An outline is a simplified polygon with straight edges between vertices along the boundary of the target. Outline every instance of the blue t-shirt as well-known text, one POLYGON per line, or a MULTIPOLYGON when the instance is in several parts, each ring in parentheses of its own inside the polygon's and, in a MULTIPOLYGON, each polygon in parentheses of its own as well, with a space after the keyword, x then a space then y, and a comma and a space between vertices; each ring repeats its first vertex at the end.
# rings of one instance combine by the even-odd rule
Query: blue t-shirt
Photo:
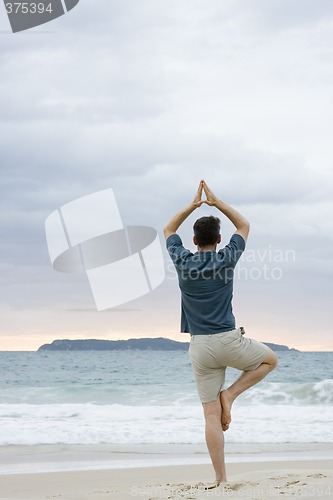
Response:
POLYGON ((183 247, 182 241, 178 234, 171 234, 166 241, 167 249, 177 271, 181 296, 181 332, 188 332, 192 334, 212 334, 235 329, 235 318, 232 311, 233 281, 235 266, 245 248, 245 240, 238 234, 233 234, 228 245, 217 252, 212 250, 193 253, 183 247))

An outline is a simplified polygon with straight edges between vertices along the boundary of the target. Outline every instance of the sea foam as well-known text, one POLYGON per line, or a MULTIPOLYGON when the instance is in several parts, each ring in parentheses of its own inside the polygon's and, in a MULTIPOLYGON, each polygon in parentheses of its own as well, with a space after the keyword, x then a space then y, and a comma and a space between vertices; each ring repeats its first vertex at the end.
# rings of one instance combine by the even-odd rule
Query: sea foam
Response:
MULTIPOLYGON (((204 421, 201 406, 159 406, 99 405, 88 403, 87 404, 37 405, 0 405, 0 445, 61 444, 146 443, 202 443, 204 439, 204 421)), ((242 405, 235 403, 233 409, 233 419, 232 424, 226 436, 227 442, 240 443, 333 442, 332 407, 324 405, 311 406, 289 405, 242 405)))

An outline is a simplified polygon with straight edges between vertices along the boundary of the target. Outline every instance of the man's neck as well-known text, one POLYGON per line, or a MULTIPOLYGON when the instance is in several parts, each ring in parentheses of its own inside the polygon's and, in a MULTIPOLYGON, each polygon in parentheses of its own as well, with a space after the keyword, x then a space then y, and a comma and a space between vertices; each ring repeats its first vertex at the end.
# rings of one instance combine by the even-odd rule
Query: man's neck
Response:
POLYGON ((202 247, 197 246, 197 249, 199 252, 204 251, 216 251, 216 249, 217 245, 215 243, 214 245, 210 245, 202 247))

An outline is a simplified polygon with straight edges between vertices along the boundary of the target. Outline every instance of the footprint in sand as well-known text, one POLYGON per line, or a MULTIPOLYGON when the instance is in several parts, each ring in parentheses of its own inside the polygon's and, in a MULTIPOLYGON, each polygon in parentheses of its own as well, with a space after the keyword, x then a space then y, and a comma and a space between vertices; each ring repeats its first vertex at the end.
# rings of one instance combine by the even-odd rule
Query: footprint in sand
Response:
POLYGON ((257 482, 243 482, 245 483, 240 483, 230 484, 229 482, 228 487, 232 490, 237 491, 243 488, 248 488, 246 487, 252 486, 254 487, 259 485, 259 483, 257 482))
POLYGON ((287 479, 290 475, 289 474, 287 475, 283 475, 275 477, 269 477, 270 480, 274 480, 275 481, 283 479, 287 479))

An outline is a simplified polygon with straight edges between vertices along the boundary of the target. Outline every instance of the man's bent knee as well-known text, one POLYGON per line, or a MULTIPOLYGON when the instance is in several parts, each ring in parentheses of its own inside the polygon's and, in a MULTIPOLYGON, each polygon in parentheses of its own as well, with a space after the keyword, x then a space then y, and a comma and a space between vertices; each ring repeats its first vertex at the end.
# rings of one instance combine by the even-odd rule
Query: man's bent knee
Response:
POLYGON ((275 369, 277 366, 278 362, 278 358, 276 354, 271 350, 265 358, 264 357, 263 363, 264 363, 269 365, 271 370, 275 369))

